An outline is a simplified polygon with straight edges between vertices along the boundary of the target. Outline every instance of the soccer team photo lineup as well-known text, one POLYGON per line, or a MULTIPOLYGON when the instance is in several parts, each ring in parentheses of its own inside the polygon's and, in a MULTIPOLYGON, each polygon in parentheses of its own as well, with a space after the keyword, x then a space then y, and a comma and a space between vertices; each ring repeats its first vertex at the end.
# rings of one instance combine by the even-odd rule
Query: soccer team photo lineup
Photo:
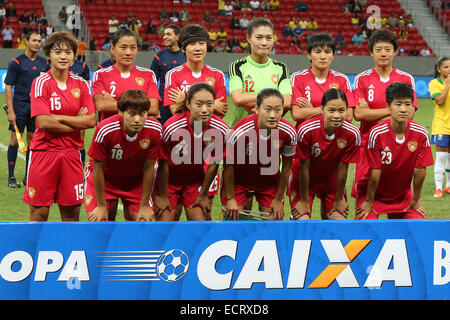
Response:
POLYGON ((373 63, 355 77, 352 85, 347 75, 333 70, 332 63, 339 46, 335 38, 326 32, 310 33, 306 41, 305 54, 309 63, 293 71, 283 62, 271 57, 276 39, 275 28, 270 19, 259 17, 251 20, 246 27, 247 54, 231 63, 228 70, 220 70, 207 64, 205 60, 212 42, 207 29, 199 24, 189 23, 181 27, 174 23, 166 24, 162 35, 165 46, 147 66, 136 65, 135 61, 140 45, 139 34, 129 28, 121 27, 111 34, 110 58, 98 66, 91 79, 85 63, 79 59, 79 43, 71 31, 55 31, 43 40, 39 32, 32 30, 26 34, 24 53, 10 60, 5 79, 5 108, 10 134, 6 152, 8 171, 8 197, 23 196, 21 211, 28 211, 27 221, 48 221, 52 215, 63 221, 116 221, 239 220, 269 220, 424 219, 433 215, 423 203, 425 181, 431 179, 433 201, 443 201, 450 196, 450 58, 436 57, 434 80, 429 83, 430 105, 433 109, 431 132, 416 118, 420 108, 412 75, 393 66, 399 47, 397 35, 387 28, 370 30, 366 41, 373 63), (15 166, 21 156, 25 161, 24 172, 15 166), (312 215, 315 202, 320 211, 317 217, 312 215))

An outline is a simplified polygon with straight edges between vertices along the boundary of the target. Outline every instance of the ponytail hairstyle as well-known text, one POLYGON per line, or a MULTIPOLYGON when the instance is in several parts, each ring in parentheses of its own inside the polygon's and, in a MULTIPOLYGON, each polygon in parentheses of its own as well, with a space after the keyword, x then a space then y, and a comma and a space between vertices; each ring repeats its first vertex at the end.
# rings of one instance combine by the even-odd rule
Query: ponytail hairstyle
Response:
POLYGON ((450 59, 444 56, 442 57, 440 57, 437 61, 435 65, 434 78, 436 78, 441 75, 440 74, 438 70, 438 68, 440 68, 444 62, 450 60, 450 59))

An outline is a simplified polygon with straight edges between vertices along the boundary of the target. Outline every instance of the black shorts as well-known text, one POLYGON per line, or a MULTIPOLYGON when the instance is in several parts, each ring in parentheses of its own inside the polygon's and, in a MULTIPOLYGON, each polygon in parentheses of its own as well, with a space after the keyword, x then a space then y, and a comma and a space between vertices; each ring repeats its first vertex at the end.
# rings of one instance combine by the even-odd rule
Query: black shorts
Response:
MULTIPOLYGON (((21 133, 24 132, 24 131, 26 127, 27 132, 34 133, 36 127, 35 122, 35 120, 31 118, 31 114, 30 103, 18 102, 13 102, 14 104, 14 111, 16 115, 16 124, 18 128, 21 133)), ((9 129, 9 130, 14 132, 15 131, 14 127, 10 124, 9 129)))

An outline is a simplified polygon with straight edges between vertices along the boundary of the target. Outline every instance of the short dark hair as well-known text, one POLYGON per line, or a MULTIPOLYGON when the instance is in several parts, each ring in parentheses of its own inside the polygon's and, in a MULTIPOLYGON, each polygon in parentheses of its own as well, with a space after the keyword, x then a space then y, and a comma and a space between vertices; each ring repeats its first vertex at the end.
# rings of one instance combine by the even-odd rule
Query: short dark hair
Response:
POLYGON ((138 37, 136 33, 132 30, 127 28, 121 27, 123 28, 119 28, 113 36, 112 39, 112 45, 115 46, 121 38, 127 36, 134 37, 136 41, 137 44, 138 42, 138 37))
POLYGON ((36 34, 41 36, 41 32, 40 34, 37 30, 33 30, 29 32, 25 35, 25 39, 28 41, 30 40, 31 36, 31 35, 36 34))
POLYGON ((168 25, 164 27, 164 30, 168 28, 172 29, 175 34, 178 35, 180 34, 181 30, 181 29, 178 25, 174 24, 168 24, 168 25))
POLYGON ((335 88, 331 88, 325 92, 322 98, 321 105, 323 107, 330 101, 332 100, 339 99, 345 102, 346 107, 348 107, 348 101, 346 95, 341 89, 335 88))
POLYGON ((399 98, 410 98, 412 102, 413 100, 414 102, 414 92, 410 85, 407 84, 402 82, 394 82, 388 86, 385 92, 386 100, 387 104, 390 105, 394 99, 399 98))
POLYGON ((140 90, 136 89, 131 89, 122 93, 119 97, 117 102, 117 106, 120 111, 124 112, 130 109, 136 110, 137 112, 142 113, 148 111, 150 107, 150 102, 148 97, 146 93, 140 90))
POLYGON ((377 30, 373 31, 368 41, 368 48, 371 53, 373 50, 374 45, 379 42, 385 42, 390 43, 394 46, 394 51, 397 51, 398 47, 398 43, 396 35, 392 32, 388 30, 384 29, 379 29, 381 30, 377 30))
POLYGON ((61 47, 64 43, 67 47, 73 51, 74 55, 76 55, 78 46, 78 44, 76 40, 73 35, 66 31, 58 31, 60 32, 55 32, 51 34, 45 42, 43 49, 44 52, 47 57, 50 57, 50 52, 55 48, 61 47))
POLYGON ((310 54, 314 48, 324 48, 328 47, 333 50, 333 54, 335 53, 336 45, 336 41, 330 34, 322 32, 323 33, 319 33, 310 35, 307 41, 307 52, 310 54))
POLYGON ((202 40, 206 41, 208 45, 209 43, 209 35, 207 30, 202 26, 198 24, 186 24, 181 30, 178 41, 178 46, 182 49, 184 49, 188 43, 195 41, 202 40))
POLYGON ((265 18, 263 18, 259 17, 261 18, 256 18, 251 21, 247 27, 247 35, 250 37, 252 34, 255 28, 262 26, 266 26, 270 28, 271 28, 272 31, 275 32, 275 30, 274 26, 271 21, 265 18))
POLYGON ((265 88, 258 93, 257 98, 256 105, 258 109, 266 98, 274 96, 280 98, 282 102, 282 105, 284 105, 284 98, 280 91, 278 89, 272 88, 265 88))

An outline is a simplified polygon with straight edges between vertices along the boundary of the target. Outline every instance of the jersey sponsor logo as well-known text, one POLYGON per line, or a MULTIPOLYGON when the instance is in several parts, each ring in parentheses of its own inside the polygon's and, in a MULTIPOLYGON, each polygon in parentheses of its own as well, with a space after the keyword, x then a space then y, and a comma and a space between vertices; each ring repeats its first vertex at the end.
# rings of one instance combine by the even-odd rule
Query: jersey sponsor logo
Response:
POLYGON ((85 200, 85 205, 89 205, 92 201, 93 200, 93 196, 91 195, 86 195, 85 200))
POLYGON ((345 148, 345 147, 347 144, 347 140, 342 138, 341 139, 337 139, 337 146, 341 149, 345 148))
POLYGON ((136 77, 135 80, 137 84, 137 85, 142 86, 145 84, 145 79, 141 77, 136 77))
POLYGON ((415 152, 418 146, 418 142, 416 141, 409 141, 407 144, 407 146, 409 150, 409 151, 414 152, 415 152))
POLYGON ((339 89, 339 84, 337 83, 333 83, 329 84, 329 89, 330 89, 334 88, 339 89))
POLYGON ((79 88, 75 88, 71 90, 71 93, 74 98, 78 99, 81 95, 81 90, 79 88))
POLYGON ((277 74, 272 74, 271 76, 271 80, 274 84, 278 84, 279 79, 279 75, 277 74))
POLYGON ((30 199, 34 197, 35 195, 35 189, 32 187, 28 187, 28 195, 30 199))
POLYGON ((145 139, 141 139, 139 142, 140 147, 143 149, 147 149, 150 144, 150 140, 147 138, 145 139))

